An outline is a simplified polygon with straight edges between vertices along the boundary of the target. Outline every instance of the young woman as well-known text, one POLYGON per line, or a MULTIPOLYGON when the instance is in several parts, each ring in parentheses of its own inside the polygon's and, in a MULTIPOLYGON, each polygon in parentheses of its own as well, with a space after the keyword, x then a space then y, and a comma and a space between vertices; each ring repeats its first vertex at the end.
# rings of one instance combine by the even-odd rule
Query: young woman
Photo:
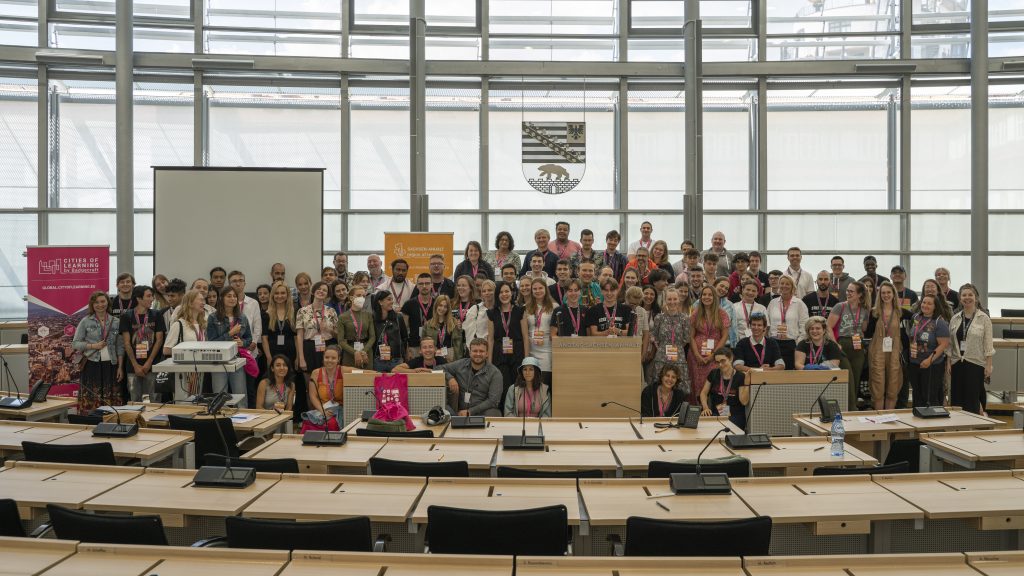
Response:
POLYGON ((509 388, 504 398, 504 415, 512 417, 551 417, 551 407, 549 386, 543 382, 540 363, 536 357, 525 357, 521 363, 515 385, 509 388))
POLYGON ((617 301, 621 303, 625 303, 625 298, 626 292, 629 288, 640 285, 640 279, 639 274, 636 268, 627 268, 623 274, 621 284, 619 290, 617 301))
POLYGON ((218 304, 219 300, 219 292, 212 287, 207 290, 205 304, 215 310, 218 304))
POLYGON ((341 349, 335 345, 330 345, 324 350, 322 366, 312 371, 308 393, 308 399, 310 410, 322 413, 326 412, 328 420, 335 419, 335 426, 327 422, 328 429, 335 430, 340 428, 341 422, 337 415, 343 414, 344 392, 343 372, 351 372, 351 368, 344 368, 340 365, 341 355, 341 349), (333 401, 334 406, 326 406, 333 401))
POLYGON ((257 388, 256 403, 257 408, 267 410, 274 410, 280 413, 292 412, 296 394, 292 364, 289 358, 283 355, 277 355, 272 358, 268 372, 265 378, 261 380, 257 388))
POLYGON ((365 289, 357 285, 352 288, 349 293, 348 308, 347 312, 339 316, 337 328, 337 343, 343 350, 342 365, 369 370, 373 368, 374 347, 376 343, 375 320, 370 308, 365 289))
POLYGON ((502 267, 509 264, 513 265, 517 271, 521 269, 522 265, 520 257, 514 250, 514 241, 510 233, 505 231, 502 231, 497 234, 495 241, 495 250, 484 255, 483 260, 490 265, 494 273, 494 278, 496 281, 501 279, 501 271, 502 267))
POLYGON ((702 408, 702 416, 727 416, 731 422, 741 429, 746 429, 746 407, 750 399, 749 387, 744 386, 745 374, 734 369, 733 362, 734 356, 732 350, 726 346, 714 351, 714 362, 717 367, 709 373, 704 382, 700 397, 702 408))
POLYGON ((878 295, 866 333, 872 337, 868 350, 869 383, 873 408, 877 410, 890 410, 896 408, 898 396, 903 383, 903 369, 901 360, 903 351, 903 347, 900 329, 902 318, 910 314, 901 309, 896 297, 896 291, 891 282, 883 282, 877 291, 878 295))
POLYGON ((432 317, 423 328, 423 335, 431 337, 436 344, 437 355, 444 357, 449 362, 463 358, 464 339, 462 329, 458 326, 452 313, 450 299, 444 295, 440 295, 435 299, 432 317))
POLYGON ((484 309, 484 317, 479 320, 486 325, 488 320, 486 312, 492 309, 496 304, 495 292, 496 284, 493 280, 484 280, 479 283, 479 287, 480 299, 484 309))
POLYGON ((160 356, 166 330, 163 321, 163 316, 159 311, 151 309, 154 298, 154 290, 148 286, 137 285, 133 291, 133 298, 136 302, 136 307, 131 311, 124 313, 119 320, 119 336, 122 340, 126 354, 123 364, 127 378, 129 396, 132 401, 137 402, 155 392, 155 375, 152 370, 152 366, 160 356))
MULTIPOLYGON (((685 350, 690 341, 691 329, 689 315, 683 307, 680 291, 674 288, 667 288, 664 295, 664 310, 654 320, 651 336, 654 352, 651 368, 653 375, 661 374, 664 365, 674 365, 679 372, 678 387, 689 397, 692 386, 686 361, 685 350)), ((656 385, 653 377, 649 382, 656 385)))
POLYGON ((311 289, 312 303, 298 310, 296 314, 296 329, 298 337, 302 344, 298 349, 298 369, 308 377, 314 370, 323 364, 323 354, 329 342, 334 339, 337 333, 338 318, 334 310, 327 306, 328 286, 322 282, 317 282, 311 289))
POLYGON ((542 372, 541 378, 546 384, 551 385, 551 330, 552 316, 556 306, 551 296, 545 281, 540 279, 534 279, 530 286, 529 296, 521 323, 521 331, 526 337, 524 341, 524 352, 526 356, 533 356, 539 363, 539 368, 542 372))
MULTIPOLYGON (((936 297, 936 314, 948 322, 952 319, 952 310, 945 298, 941 296, 941 288, 937 281, 933 279, 926 279, 922 286, 921 297, 928 295, 936 297)), ((912 312, 916 314, 920 312, 921 304, 920 299, 917 304, 912 307, 912 312)))
POLYGON ((795 296, 795 284, 791 276, 783 275, 778 279, 778 283, 780 296, 771 300, 766 307, 770 330, 769 335, 777 340, 787 369, 794 369, 795 363, 795 351, 796 341, 804 337, 803 330, 809 315, 806 305, 800 299, 795 296))
POLYGON ((838 336, 838 341, 849 363, 848 386, 848 402, 849 410, 856 410, 858 405, 858 389, 867 355, 866 344, 864 340, 871 312, 869 307, 871 300, 862 282, 852 282, 847 286, 846 300, 833 307, 828 318, 828 329, 838 336))
POLYGON ((729 319, 729 328, 727 341, 728 347, 735 347, 739 337, 735 327, 737 323, 735 313, 732 304, 728 299, 729 295, 730 286, 728 278, 723 276, 716 279, 713 283, 716 294, 719 298, 719 306, 727 315, 729 319))
POLYGON ((152 307, 153 310, 164 310, 169 307, 165 291, 169 281, 165 275, 161 274, 157 274, 152 278, 151 285, 154 291, 154 301, 152 307))
POLYGON ((654 286, 650 285, 642 287, 642 293, 643 297, 641 305, 646 312, 651 323, 661 311, 661 309, 658 303, 658 293, 654 286))
POLYGON ((118 337, 118 320, 109 313, 110 299, 103 291, 96 291, 91 294, 86 315, 78 324, 72 342, 73 349, 81 353, 83 361, 78 399, 78 410, 80 414, 87 414, 96 407, 106 405, 120 406, 124 402, 118 382, 124 376, 123 361, 124 351, 123 340, 118 337))
POLYGON ((797 344, 795 352, 795 369, 803 370, 810 366, 824 366, 828 368, 838 368, 843 354, 840 348, 833 339, 831 331, 827 329, 826 319, 820 316, 812 316, 806 321, 804 331, 807 336, 797 344))
POLYGON ((266 313, 270 299, 271 286, 264 284, 260 284, 257 288, 256 295, 257 293, 257 299, 262 313, 266 313))
POLYGON ((580 298, 582 293, 580 279, 571 279, 568 285, 565 298, 565 304, 555 309, 554 316, 552 323, 554 327, 552 338, 586 336, 586 329, 584 319, 587 309, 581 305, 580 298))
POLYGON ((360 285, 363 288, 366 294, 371 294, 371 279, 368 273, 360 271, 353 274, 350 289, 360 285))
POLYGON ((502 374, 503 386, 502 399, 515 381, 517 370, 525 356, 521 321, 523 317, 523 309, 513 303, 513 284, 501 281, 496 284, 496 306, 488 311, 488 344, 490 352, 491 362, 502 374))
MULTIPOLYGON (((221 290, 215 313, 210 315, 207 320, 206 339, 210 341, 234 341, 239 349, 248 348, 252 340, 251 330, 246 317, 242 315, 237 295, 232 287, 228 286, 221 290)), ((229 386, 231 394, 246 394, 246 374, 244 370, 238 370, 230 373, 216 372, 212 373, 212 387, 214 394, 227 390, 229 386)))
MULTIPOLYGON (((698 383, 706 381, 707 375, 714 369, 714 359, 713 352, 723 344, 728 332, 728 316, 719 308, 719 298, 712 287, 706 285, 701 288, 699 301, 691 316, 689 360, 688 365, 692 382, 698 383)), ((694 385, 690 393, 690 403, 697 403, 697 392, 694 385)))
MULTIPOLYGON (((168 333, 164 348, 164 355, 170 357, 174 346, 182 342, 205 341, 208 315, 206 309, 205 298, 200 290, 193 289, 187 292, 183 298, 175 317, 168 329, 168 333)), ((202 378, 193 373, 181 376, 185 381, 174 387, 174 400, 181 400, 199 392, 202 378)))
POLYGON ((670 364, 664 364, 658 374, 657 382, 645 387, 642 391, 640 402, 642 415, 648 417, 669 417, 677 414, 683 403, 687 401, 687 394, 678 387, 682 376, 677 366, 670 364))
MULTIPOLYGON (((453 313, 456 317, 457 325, 461 327, 466 345, 477 337, 487 339, 487 308, 479 301, 477 287, 473 278, 464 275, 456 277, 455 286, 456 295, 453 313)), ((464 358, 468 350, 463 350, 464 358)))
POLYGON ((294 278, 295 286, 295 300, 294 307, 296 311, 312 304, 313 299, 312 290, 312 281, 310 275, 305 272, 301 272, 294 278))
POLYGON ((758 313, 767 316, 767 311, 764 305, 755 301, 762 288, 760 283, 752 279, 743 280, 740 287, 740 301, 732 305, 736 322, 736 332, 738 338, 751 337, 751 331, 749 325, 750 318, 753 314, 758 313))
POLYGON ((395 296, 389 291, 377 291, 372 300, 373 307, 374 329, 377 339, 377 350, 373 360, 373 369, 377 372, 390 372, 404 361, 406 354, 406 344, 409 338, 409 330, 402 315, 394 310, 395 296))
POLYGON ((950 362, 947 368, 951 375, 951 405, 961 406, 965 411, 982 414, 982 399, 984 395, 984 381, 992 375, 994 350, 993 344, 991 319, 981 308, 979 293, 973 284, 967 283, 960 288, 958 298, 961 308, 952 318, 949 329, 952 340, 949 350, 950 362))
POLYGON ((329 291, 330 295, 329 304, 335 311, 339 318, 343 316, 348 309, 349 291, 349 287, 344 281, 336 281, 329 286, 329 291))
POLYGON ((948 323, 939 315, 937 301, 945 301, 940 295, 928 295, 920 297, 920 311, 913 316, 911 324, 906 328, 910 343, 908 373, 913 399, 913 406, 943 406, 943 377, 945 372, 946 352, 949 346, 950 332, 948 323))
POLYGON ((297 335, 294 303, 290 296, 288 287, 281 281, 277 281, 272 286, 270 300, 263 321, 261 342, 263 355, 267 358, 272 358, 278 355, 283 355, 290 360, 292 366, 297 367, 297 349, 302 344, 298 340, 297 335))
POLYGON ((652 246, 651 250, 650 259, 652 264, 668 273, 670 277, 674 277, 675 273, 669 260, 669 252, 667 243, 663 240, 656 240, 652 246))
POLYGON ((453 277, 457 279, 462 276, 469 276, 472 280, 476 278, 478 273, 483 273, 489 278, 493 278, 495 273, 494 267, 483 259, 483 253, 482 248, 479 242, 474 240, 468 242, 464 252, 464 260, 457 265, 454 272, 453 277))

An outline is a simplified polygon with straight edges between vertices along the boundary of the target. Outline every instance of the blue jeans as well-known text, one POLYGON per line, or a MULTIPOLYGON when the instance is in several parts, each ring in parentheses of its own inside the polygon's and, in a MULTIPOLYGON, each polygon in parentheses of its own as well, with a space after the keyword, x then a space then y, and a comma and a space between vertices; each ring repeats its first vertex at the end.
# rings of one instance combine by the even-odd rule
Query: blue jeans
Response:
MULTIPOLYGON (((230 394, 240 394, 244 396, 247 394, 246 379, 246 374, 243 368, 232 373, 216 372, 212 373, 212 392, 218 393, 226 390, 230 384, 230 394)), ((238 403, 241 408, 247 406, 246 399, 238 403)))

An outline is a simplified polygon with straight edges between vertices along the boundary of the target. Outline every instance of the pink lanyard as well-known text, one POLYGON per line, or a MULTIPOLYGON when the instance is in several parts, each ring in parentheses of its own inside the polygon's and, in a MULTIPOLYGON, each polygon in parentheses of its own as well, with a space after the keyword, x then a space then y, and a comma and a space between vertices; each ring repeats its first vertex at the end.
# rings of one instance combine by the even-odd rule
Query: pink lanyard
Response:
POLYGON ((746 324, 749 329, 750 317, 750 313, 747 308, 747 306, 745 302, 741 302, 742 308, 744 315, 746 324))
POLYGON ((393 295, 395 299, 396 303, 401 304, 402 302, 402 297, 406 288, 404 281, 400 291, 396 293, 394 288, 395 288, 394 280, 393 279, 390 288, 390 290, 393 295))
POLYGON ((535 326, 534 331, 542 331, 542 322, 543 308, 538 308, 537 314, 535 316, 535 326))
POLYGON ((727 382, 720 370, 719 372, 720 376, 719 381, 720 394, 723 398, 727 398, 728 392, 731 388, 731 382, 734 377, 730 377, 727 382))
POLYGON ((668 402, 662 402, 661 396, 659 392, 654 392, 658 397, 659 416, 665 416, 666 411, 671 403, 671 397, 668 402))
POLYGON ((813 364, 819 364, 823 354, 824 344, 824 340, 822 344, 818 349, 816 356, 814 347, 813 342, 809 341, 808 340, 810 363, 813 364))
POLYGON ((466 315, 468 312, 468 308, 464 308, 462 303, 460 300, 459 304, 458 311, 459 318, 461 322, 465 322, 466 315))
POLYGON ((446 335, 446 327, 443 323, 439 330, 437 344, 440 347, 444 347, 443 343, 445 339, 446 335))
POLYGON ((536 393, 531 393, 528 385, 524 386, 523 403, 524 412, 527 416, 531 415, 532 408, 534 403, 534 398, 536 397, 536 393))
POLYGON ((356 340, 362 340, 362 326, 357 319, 353 311, 349 311, 356 333, 356 340))
MULTIPOLYGON (((930 324, 931 320, 930 318, 925 319, 921 315, 917 315, 919 319, 924 319, 924 323, 917 319, 915 322, 915 326, 913 330, 912 339, 915 343, 918 342, 918 335, 930 324)), ((926 341, 924 344, 927 345, 926 341)))
POLYGON ((765 338, 762 344, 762 350, 761 354, 758 354, 756 348, 756 343, 751 339, 750 345, 755 357, 758 361, 758 367, 763 366, 767 348, 767 338, 765 338))
MULTIPOLYGON (((854 321, 853 327, 855 335, 861 333, 861 324, 860 320, 862 308, 858 307, 854 321)), ((847 301, 847 310, 852 317, 853 313, 850 309, 849 303, 847 301)))
POLYGON ((109 316, 105 315, 102 323, 99 319, 98 315, 94 314, 94 318, 101 327, 101 341, 106 343, 109 331, 109 316))
POLYGON ((137 315, 137 340, 141 342, 146 340, 146 322, 148 314, 143 313, 145 314, 137 315))
POLYGON ((609 315, 607 306, 605 308, 605 312, 606 318, 608 322, 608 328, 609 330, 614 327, 614 323, 617 316, 617 304, 613 307, 611 315, 609 315))
POLYGON ((573 316, 572 307, 566 306, 570 319, 572 325, 574 330, 574 333, 578 335, 580 330, 580 317, 581 315, 577 307, 577 315, 573 316))
POLYGON ((426 321, 429 315, 428 308, 429 310, 429 305, 425 306, 422 301, 422 299, 418 299, 417 301, 421 310, 421 321, 424 322, 426 321))
POLYGON ((475 280, 479 271, 479 262, 475 265, 471 263, 471 267, 472 275, 473 279, 475 280))
POLYGON ((505 336, 510 337, 509 329, 510 325, 511 313, 511 307, 507 315, 503 312, 499 311, 499 315, 503 326, 505 336))
POLYGON ((792 296, 787 304, 787 302, 780 302, 781 312, 781 324, 786 325, 787 323, 786 318, 788 313, 788 309, 789 309, 792 303, 792 296))

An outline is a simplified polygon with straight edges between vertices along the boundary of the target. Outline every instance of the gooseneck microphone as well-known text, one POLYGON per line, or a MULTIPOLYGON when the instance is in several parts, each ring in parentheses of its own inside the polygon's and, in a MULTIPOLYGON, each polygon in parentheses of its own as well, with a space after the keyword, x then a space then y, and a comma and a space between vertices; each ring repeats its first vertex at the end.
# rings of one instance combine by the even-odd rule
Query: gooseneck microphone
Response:
POLYGON ((643 419, 644 417, 643 412, 634 408, 614 401, 606 401, 601 404, 601 408, 607 407, 609 405, 615 405, 626 409, 639 414, 640 418, 639 422, 642 427, 643 423, 643 419))
POLYGON ((697 457, 695 465, 695 473, 673 473, 670 477, 670 485, 673 491, 678 494, 726 494, 731 493, 731 487, 727 473, 716 473, 702 474, 701 465, 701 458, 705 452, 721 433, 730 431, 730 429, 723 427, 707 442, 697 457))
POLYGON ((826 391, 827 391, 831 384, 836 382, 839 376, 833 376, 831 380, 824 387, 810 407, 808 415, 808 419, 811 419, 813 415, 813 409, 815 404, 819 404, 819 410, 822 415, 822 422, 827 421, 831 421, 831 419, 825 420, 824 407, 820 406, 820 402, 826 391))

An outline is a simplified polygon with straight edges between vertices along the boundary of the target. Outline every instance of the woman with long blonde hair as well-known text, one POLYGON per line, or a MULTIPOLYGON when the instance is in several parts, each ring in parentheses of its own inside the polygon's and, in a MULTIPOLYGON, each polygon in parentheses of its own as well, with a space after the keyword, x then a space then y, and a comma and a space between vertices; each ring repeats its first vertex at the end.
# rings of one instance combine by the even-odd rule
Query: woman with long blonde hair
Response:
POLYGON ((542 383, 551 384, 551 353, 552 341, 551 320, 556 306, 546 283, 543 279, 534 279, 530 284, 530 289, 526 299, 526 304, 521 323, 524 345, 524 352, 526 356, 532 356, 538 360, 542 383))
POLYGON ((423 336, 432 338, 435 342, 438 356, 443 356, 449 362, 463 358, 463 349, 464 333, 456 321, 452 311, 451 299, 445 295, 439 295, 434 302, 432 316, 423 329, 423 336))
POLYGON ((872 338, 868 350, 869 384, 873 408, 877 410, 894 409, 903 383, 901 321, 908 313, 903 310, 897 300, 895 287, 889 282, 883 282, 880 286, 866 334, 872 338))
MULTIPOLYGON (((723 345, 728 335, 729 320, 727 315, 720 307, 719 298, 713 287, 706 285, 701 288, 699 300, 690 318, 690 344, 688 363, 691 381, 703 383, 714 368, 713 351, 723 345)), ((696 386, 691 386, 690 403, 697 403, 699 392, 696 386)))

